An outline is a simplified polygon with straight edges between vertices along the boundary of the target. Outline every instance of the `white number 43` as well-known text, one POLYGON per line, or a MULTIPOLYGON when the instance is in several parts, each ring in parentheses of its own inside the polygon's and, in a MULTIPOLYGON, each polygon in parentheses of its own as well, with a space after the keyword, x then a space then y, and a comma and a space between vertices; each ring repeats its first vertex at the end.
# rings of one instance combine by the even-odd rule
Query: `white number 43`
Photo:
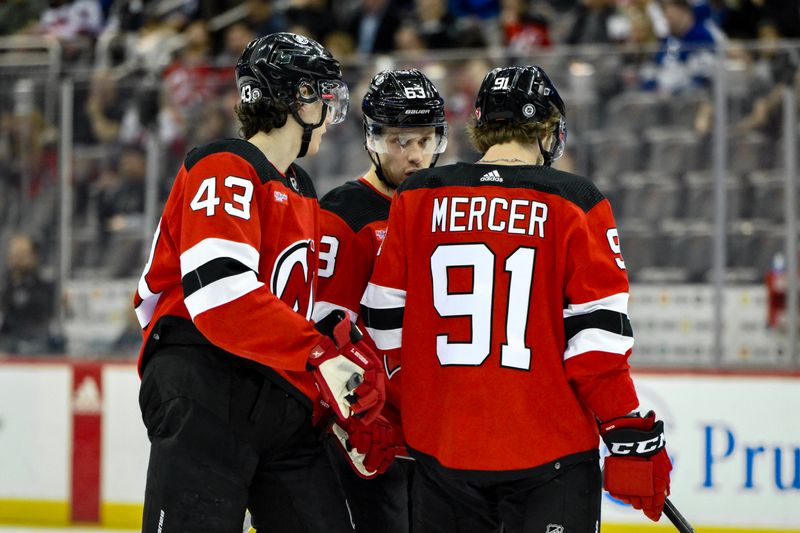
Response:
MULTIPOLYGON (((231 194, 232 202, 225 202, 224 209, 226 213, 246 220, 250 220, 250 206, 253 194, 253 185, 251 181, 240 177, 229 176, 224 179, 224 186, 233 190, 231 194)), ((215 216, 216 208, 222 201, 216 194, 216 177, 209 177, 202 181, 198 190, 191 202, 190 206, 193 211, 205 210, 206 216, 215 216)))

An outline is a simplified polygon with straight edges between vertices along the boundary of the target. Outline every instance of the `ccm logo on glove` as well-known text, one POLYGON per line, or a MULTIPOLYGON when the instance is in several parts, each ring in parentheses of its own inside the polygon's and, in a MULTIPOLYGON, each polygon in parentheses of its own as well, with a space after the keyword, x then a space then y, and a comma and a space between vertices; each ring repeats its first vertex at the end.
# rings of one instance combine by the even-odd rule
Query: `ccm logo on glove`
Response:
POLYGON ((643 511, 646 516, 654 521, 658 521, 670 490, 670 473, 672 466, 666 451, 663 422, 656 420, 654 412, 650 411, 644 417, 638 416, 622 417, 600 424, 600 433, 611 454, 604 461, 604 487, 614 497, 643 511))
POLYGON ((642 441, 624 442, 612 442, 609 450, 612 455, 631 455, 648 456, 656 453, 657 451, 665 446, 666 442, 663 433, 651 439, 642 441))

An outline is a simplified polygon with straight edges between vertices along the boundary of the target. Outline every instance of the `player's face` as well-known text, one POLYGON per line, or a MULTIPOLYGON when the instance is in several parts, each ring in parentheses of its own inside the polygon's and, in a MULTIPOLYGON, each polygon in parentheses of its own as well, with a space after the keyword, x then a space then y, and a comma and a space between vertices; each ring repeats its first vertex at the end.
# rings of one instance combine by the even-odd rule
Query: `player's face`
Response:
POLYGON ((419 128, 387 128, 383 134, 385 142, 384 153, 379 153, 382 169, 385 175, 395 186, 399 186, 410 175, 419 170, 430 166, 434 154, 435 132, 434 127, 423 127, 419 128))

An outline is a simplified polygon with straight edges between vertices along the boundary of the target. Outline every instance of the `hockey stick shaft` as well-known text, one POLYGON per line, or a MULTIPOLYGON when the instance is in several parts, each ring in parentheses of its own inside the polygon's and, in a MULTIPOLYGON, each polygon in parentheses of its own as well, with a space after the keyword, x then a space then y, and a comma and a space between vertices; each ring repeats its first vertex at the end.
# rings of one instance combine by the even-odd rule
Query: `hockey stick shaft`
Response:
POLYGON ((664 507, 664 513, 680 533, 695 533, 694 529, 686 519, 677 509, 671 501, 667 497, 664 507))

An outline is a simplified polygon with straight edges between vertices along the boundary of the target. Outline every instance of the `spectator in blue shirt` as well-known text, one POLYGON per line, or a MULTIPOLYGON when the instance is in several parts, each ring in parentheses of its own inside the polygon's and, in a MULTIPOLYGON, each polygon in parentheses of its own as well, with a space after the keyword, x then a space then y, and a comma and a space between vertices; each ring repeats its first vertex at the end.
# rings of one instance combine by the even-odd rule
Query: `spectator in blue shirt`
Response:
POLYGON ((693 6, 686 0, 661 0, 662 8, 669 27, 669 35, 662 41, 662 45, 654 60, 654 64, 643 72, 643 88, 670 93, 678 93, 694 88, 707 88, 710 84, 714 63, 714 46, 723 35, 707 18, 704 22, 697 19, 693 6))

